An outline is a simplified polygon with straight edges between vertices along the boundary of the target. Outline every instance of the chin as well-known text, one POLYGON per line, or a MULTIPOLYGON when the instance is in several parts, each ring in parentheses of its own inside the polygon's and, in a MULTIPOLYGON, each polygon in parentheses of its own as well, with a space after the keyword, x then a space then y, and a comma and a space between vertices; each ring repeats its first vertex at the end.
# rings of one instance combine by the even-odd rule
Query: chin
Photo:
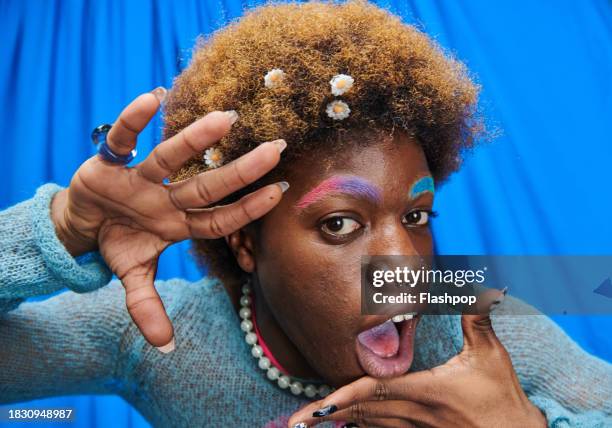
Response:
POLYGON ((317 351, 316 355, 311 355, 311 365, 329 386, 336 388, 346 385, 366 375, 358 360, 354 347, 354 338, 347 339, 345 335, 341 345, 338 345, 341 339, 330 341, 326 343, 321 343, 316 347, 317 351))
POLYGON ((351 383, 368 374, 361 368, 361 367, 352 348, 348 348, 348 352, 352 353, 352 358, 344 358, 343 361, 339 361, 338 368, 334 367, 334 368, 327 367, 321 370, 322 376, 326 383, 332 387, 338 388, 351 383))

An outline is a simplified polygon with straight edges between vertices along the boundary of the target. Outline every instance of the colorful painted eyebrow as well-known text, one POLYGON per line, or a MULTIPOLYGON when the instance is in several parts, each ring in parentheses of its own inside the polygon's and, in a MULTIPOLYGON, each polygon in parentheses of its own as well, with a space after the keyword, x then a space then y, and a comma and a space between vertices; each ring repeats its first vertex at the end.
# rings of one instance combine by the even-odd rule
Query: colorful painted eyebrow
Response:
POLYGON ((360 197, 368 199, 375 203, 380 203, 382 199, 379 189, 373 184, 367 180, 359 177, 347 175, 335 175, 323 181, 305 195, 296 203, 295 208, 304 209, 308 206, 332 194, 347 194, 351 196, 360 197))
POLYGON ((430 192, 430 193, 434 194, 435 190, 433 177, 429 176, 424 176, 415 182, 410 189, 409 194, 409 199, 415 199, 422 194, 426 192, 430 192))

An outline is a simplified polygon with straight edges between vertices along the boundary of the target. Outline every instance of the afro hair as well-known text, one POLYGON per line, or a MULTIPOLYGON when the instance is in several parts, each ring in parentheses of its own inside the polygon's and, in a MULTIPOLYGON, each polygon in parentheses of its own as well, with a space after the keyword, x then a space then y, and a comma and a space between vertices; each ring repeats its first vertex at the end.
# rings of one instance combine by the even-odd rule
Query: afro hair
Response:
MULTIPOLYGON (((321 2, 268 4, 249 11, 243 17, 214 33, 196 46, 191 63, 175 80, 166 102, 164 138, 171 137, 203 115, 214 110, 237 110, 239 118, 230 131, 215 147, 221 150, 226 163, 241 156, 265 141, 284 138, 290 146, 275 169, 257 182, 219 202, 224 205, 273 180, 292 168, 296 160, 323 147, 332 150, 351 141, 339 136, 346 131, 375 129, 392 133, 396 130, 406 132, 418 142, 423 150, 437 185, 460 167, 462 153, 471 148, 484 127, 478 111, 479 86, 472 81, 464 64, 443 51, 433 40, 413 26, 402 23, 398 17, 364 0, 352 0, 342 3, 321 2), (330 79, 339 74, 351 75, 354 80, 353 87, 340 97, 335 97, 330 91, 330 79), (333 120, 326 112, 327 104, 338 98, 350 105, 350 114, 345 120, 333 120), (272 69, 281 69, 284 73, 283 83, 271 88, 264 84, 264 76, 272 69)), ((193 241, 197 261, 222 280, 242 274, 224 239, 193 241)), ((208 169, 200 155, 190 161, 170 179, 174 181, 188 178, 208 169)))

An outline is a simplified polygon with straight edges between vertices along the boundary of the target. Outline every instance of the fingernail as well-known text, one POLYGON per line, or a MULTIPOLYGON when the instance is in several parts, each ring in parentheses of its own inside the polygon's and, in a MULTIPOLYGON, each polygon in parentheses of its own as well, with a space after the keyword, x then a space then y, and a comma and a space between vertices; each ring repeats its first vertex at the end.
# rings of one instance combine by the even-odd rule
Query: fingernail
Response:
POLYGON ((233 125, 237 120, 239 116, 237 112, 234 110, 228 110, 224 112, 229 118, 231 124, 233 125))
POLYGON ((163 87, 161 86, 156 88, 152 91, 151 92, 158 100, 161 104, 165 99, 167 94, 167 90, 163 87))
POLYGON ((165 354, 169 353, 175 350, 175 338, 173 337, 169 343, 163 346, 162 346, 156 348, 161 352, 165 354))
POLYGON ((283 193, 290 187, 288 182, 284 181, 276 183, 280 188, 283 193))
POLYGON ((281 153, 285 150, 285 149, 287 146, 287 144, 285 140, 283 139, 279 139, 275 140, 270 142, 270 143, 276 146, 280 154, 281 153))
POLYGON ((343 425, 343 427, 341 428, 353 428, 357 427, 357 428, 359 427, 356 423, 350 422, 347 424, 343 425))
POLYGON ((313 412, 313 417, 320 417, 327 416, 333 413, 337 410, 337 406, 332 404, 324 407, 313 412))
POLYGON ((303 422, 298 422, 300 423, 295 424, 293 428, 308 428, 308 425, 307 424, 303 422))

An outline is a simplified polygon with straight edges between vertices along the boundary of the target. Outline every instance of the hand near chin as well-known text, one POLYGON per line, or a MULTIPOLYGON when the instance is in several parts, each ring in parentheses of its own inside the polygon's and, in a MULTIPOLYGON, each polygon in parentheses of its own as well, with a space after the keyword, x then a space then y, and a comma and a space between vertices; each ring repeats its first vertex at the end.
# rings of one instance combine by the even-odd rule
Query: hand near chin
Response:
MULTIPOLYGON (((132 167, 111 163, 97 155, 87 160, 75 173, 68 188, 55 195, 51 205, 51 214, 58 236, 72 256, 98 249, 111 269, 120 279, 126 291, 126 306, 132 318, 148 342, 157 347, 168 345, 172 348, 173 328, 154 285, 158 257, 170 244, 188 239, 213 239, 226 236, 270 211, 280 200, 284 187, 274 184, 263 187, 229 205, 209 207, 216 202, 260 178, 276 166, 280 159, 280 153, 285 146, 282 140, 262 144, 247 154, 221 167, 203 172, 187 180, 168 184, 164 180, 179 169, 191 158, 199 156, 228 132, 237 116, 234 112, 212 112, 185 128, 179 133, 158 145, 142 162, 132 167)), ((165 91, 161 88, 153 92, 141 95, 124 109, 107 135, 107 143, 111 151, 120 156, 128 155, 136 146, 136 138, 158 110, 165 91)))
POLYGON ((385 379, 366 376, 337 390, 326 398, 313 403, 297 412, 290 419, 288 427, 293 427, 302 422, 310 427, 327 420, 352 422, 360 427, 508 427, 547 427, 545 417, 528 399, 521 387, 507 352, 494 333, 489 315, 463 315, 462 322, 464 345, 461 353, 451 359, 444 365, 428 370, 385 379), (329 416, 313 416, 315 412, 329 416))

